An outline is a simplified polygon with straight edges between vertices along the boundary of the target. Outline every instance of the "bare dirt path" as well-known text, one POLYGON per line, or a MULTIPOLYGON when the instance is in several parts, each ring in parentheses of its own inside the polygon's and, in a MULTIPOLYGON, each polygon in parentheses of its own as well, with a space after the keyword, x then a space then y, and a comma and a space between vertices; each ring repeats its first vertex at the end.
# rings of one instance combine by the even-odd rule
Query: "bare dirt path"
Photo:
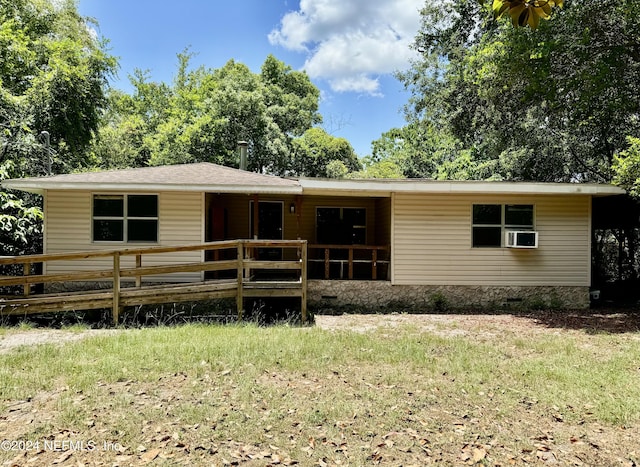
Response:
POLYGON ((430 332, 444 336, 461 335, 474 335, 480 337, 493 337, 506 331, 526 335, 536 335, 548 333, 584 332, 631 333, 640 331, 640 311, 635 310, 623 312, 601 310, 603 311, 557 312, 538 312, 526 314, 374 314, 316 315, 316 327, 332 330, 348 330, 360 332, 374 331, 379 329, 409 326, 415 327, 417 331, 430 332))
POLYGON ((0 354, 5 353, 23 346, 32 346, 42 344, 60 344, 95 336, 111 334, 118 331, 110 329, 65 330, 44 329, 34 329, 23 331, 19 330, 15 331, 10 331, 3 335, 0 335, 0 354))

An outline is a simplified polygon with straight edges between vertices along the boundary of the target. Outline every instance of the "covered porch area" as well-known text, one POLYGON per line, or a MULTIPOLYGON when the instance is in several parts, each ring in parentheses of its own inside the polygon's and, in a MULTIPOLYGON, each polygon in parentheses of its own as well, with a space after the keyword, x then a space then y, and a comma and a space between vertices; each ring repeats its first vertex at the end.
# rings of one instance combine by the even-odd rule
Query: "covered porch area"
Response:
MULTIPOLYGON (((205 193, 205 242, 246 238, 264 240, 306 240, 308 244, 308 260, 307 269, 309 279, 338 280, 367 280, 390 281, 391 203, 390 197, 337 196, 317 195, 205 193)), ((279 257, 283 251, 265 248, 255 252, 258 258, 265 260, 296 259, 279 257)), ((212 255, 205 260, 216 260, 212 255)), ((271 271, 277 277, 278 271, 271 271)))

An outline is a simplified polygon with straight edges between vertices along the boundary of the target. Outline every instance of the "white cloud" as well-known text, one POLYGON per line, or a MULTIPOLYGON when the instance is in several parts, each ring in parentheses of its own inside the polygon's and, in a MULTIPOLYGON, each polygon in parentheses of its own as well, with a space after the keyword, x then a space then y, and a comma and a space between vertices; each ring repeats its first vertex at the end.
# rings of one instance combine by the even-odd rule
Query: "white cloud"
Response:
POLYGON ((307 58, 304 67, 311 77, 327 79, 334 91, 352 91, 373 94, 380 94, 377 76, 405 68, 416 53, 408 48, 419 28, 420 18, 419 11, 425 0, 301 0, 299 10, 288 13, 281 19, 281 24, 268 35, 272 44, 282 46, 290 50, 307 53, 307 58))

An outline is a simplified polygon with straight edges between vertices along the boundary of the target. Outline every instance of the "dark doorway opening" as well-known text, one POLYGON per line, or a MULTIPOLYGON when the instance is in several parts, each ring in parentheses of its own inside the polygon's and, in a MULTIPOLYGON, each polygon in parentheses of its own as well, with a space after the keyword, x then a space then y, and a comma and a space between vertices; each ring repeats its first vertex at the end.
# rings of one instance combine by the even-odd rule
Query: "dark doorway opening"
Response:
MULTIPOLYGON (((283 207, 284 203, 281 201, 258 201, 258 212, 257 233, 254 224, 254 202, 250 201, 250 233, 252 238, 264 239, 269 240, 279 240, 283 239, 283 207)), ((282 249, 278 248, 260 248, 257 253, 258 259, 279 261, 282 260, 282 249)))

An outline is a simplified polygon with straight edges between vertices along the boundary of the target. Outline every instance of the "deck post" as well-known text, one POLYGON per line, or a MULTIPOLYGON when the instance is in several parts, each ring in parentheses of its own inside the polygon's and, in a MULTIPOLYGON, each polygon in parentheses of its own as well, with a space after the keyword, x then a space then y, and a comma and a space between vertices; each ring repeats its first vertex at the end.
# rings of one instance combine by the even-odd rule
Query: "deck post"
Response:
MULTIPOLYGON (((30 276, 31 264, 30 262, 26 262, 23 266, 23 275, 26 276, 30 276)), ((26 281, 25 281, 23 289, 24 289, 24 296, 27 297, 30 295, 31 287, 31 285, 26 281)))
POLYGON ((372 252, 372 280, 377 280, 377 249, 373 249, 372 252))
POLYGON ((120 311, 120 252, 113 252, 113 293, 112 314, 113 324, 116 325, 118 324, 120 311))
POLYGON ((325 279, 327 280, 329 279, 330 271, 330 252, 329 248, 325 248, 324 253, 325 279))
POLYGON ((348 278, 349 280, 353 280, 353 259, 354 253, 353 248, 349 248, 348 253, 348 278))
POLYGON ((300 247, 301 251, 301 314, 302 324, 306 324, 308 322, 307 311, 307 263, 308 259, 307 244, 305 241, 300 247))
MULTIPOLYGON (((142 255, 137 253, 136 258, 136 268, 141 268, 142 266, 142 255)), ((141 276, 136 274, 135 279, 135 286, 138 288, 142 287, 141 286, 141 276)))
POLYGON ((243 314, 244 303, 243 302, 243 283, 244 263, 243 259, 244 255, 244 245, 242 241, 239 241, 237 248, 237 257, 238 261, 237 272, 237 293, 236 298, 238 321, 242 320, 243 314))

